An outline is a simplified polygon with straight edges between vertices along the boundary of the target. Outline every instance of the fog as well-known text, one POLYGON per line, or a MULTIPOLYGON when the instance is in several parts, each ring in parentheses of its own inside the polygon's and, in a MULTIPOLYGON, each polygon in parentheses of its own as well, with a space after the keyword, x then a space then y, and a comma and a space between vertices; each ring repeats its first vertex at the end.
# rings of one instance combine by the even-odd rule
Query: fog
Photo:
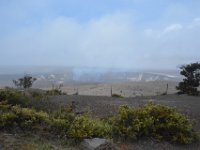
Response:
POLYGON ((124 2, 120 1, 114 6, 105 2, 99 3, 99 11, 95 3, 87 0, 84 4, 79 1, 72 3, 62 1, 54 2, 48 2, 32 1, 28 2, 20 0, 21 1, 2 2, 0 14, 1 23, 0 47, 1 57, 0 62, 1 66, 63 66, 76 67, 103 68, 110 69, 114 68, 127 69, 177 69, 178 65, 199 61, 200 59, 200 41, 200 14, 198 9, 199 2, 193 1, 190 5, 186 2, 181 3, 170 1, 164 5, 156 1, 149 2, 145 0, 144 1, 124 2), (86 14, 84 14, 82 9, 76 11, 72 9, 81 8, 81 5, 85 6, 90 3, 92 7, 84 10, 86 14), (149 11, 155 11, 153 16, 149 16, 149 11), (71 13, 65 9, 69 8, 71 6, 71 13), (147 8, 148 5, 154 8, 147 8), (58 13, 61 8, 63 11, 58 13), (109 5, 103 9, 106 4, 109 5))

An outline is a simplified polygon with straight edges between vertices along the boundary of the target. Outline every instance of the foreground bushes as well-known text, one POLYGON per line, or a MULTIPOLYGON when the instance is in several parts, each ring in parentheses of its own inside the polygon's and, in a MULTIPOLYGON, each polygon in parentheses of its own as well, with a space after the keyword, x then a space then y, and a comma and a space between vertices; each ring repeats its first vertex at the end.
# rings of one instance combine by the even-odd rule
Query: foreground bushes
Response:
POLYGON ((6 101, 9 97, 1 93, 0 98, 1 98, 0 105, 0 130, 5 130, 9 131, 13 130, 18 131, 31 131, 38 132, 43 131, 61 137, 66 137, 77 141, 87 138, 98 137, 111 138, 123 140, 136 140, 143 137, 152 137, 158 140, 164 140, 175 143, 188 144, 198 140, 198 136, 191 125, 186 117, 179 113, 174 109, 166 106, 153 104, 153 103, 146 104, 144 107, 136 109, 125 106, 121 106, 118 113, 115 117, 111 117, 105 120, 93 119, 86 115, 76 116, 69 107, 62 107, 52 112, 37 111, 36 109, 30 108, 23 108, 22 106, 11 104, 6 101))
POLYGON ((15 105, 20 105, 24 107, 26 107, 30 102, 30 100, 26 97, 22 91, 12 90, 0 90, 0 102, 3 101, 7 100, 6 101, 10 104, 15 105))
POLYGON ((8 104, 5 103, 7 102, 1 102, 0 105, 0 130, 5 130, 9 131, 13 130, 24 131, 46 131, 55 135, 60 135, 58 136, 63 137, 65 136, 76 140, 80 140, 84 138, 101 137, 106 137, 111 135, 111 127, 107 124, 102 121, 97 120, 89 118, 88 116, 76 116, 71 112, 69 110, 65 109, 64 108, 65 112, 63 112, 63 108, 55 113, 56 114, 48 114, 45 112, 41 111, 37 111, 34 109, 27 108, 23 108, 19 106, 12 106, 8 104))
POLYGON ((78 116, 80 117, 76 117, 74 121, 72 123, 67 134, 68 134, 68 137, 73 138, 79 140, 86 138, 99 137, 111 137, 112 127, 108 124, 102 121, 92 119, 86 116, 78 116))
POLYGON ((153 137, 157 139, 158 140, 164 140, 169 141, 175 143, 188 144, 193 142, 198 139, 198 135, 197 134, 193 129, 192 125, 191 125, 186 117, 179 113, 174 109, 170 108, 166 106, 158 105, 151 103, 149 103, 143 107, 138 109, 129 108, 128 106, 121 106, 119 110, 118 116, 115 118, 113 126, 113 132, 116 137, 118 137, 126 139, 137 139, 141 137, 153 137))
POLYGON ((43 94, 44 92, 44 91, 32 89, 30 89, 26 91, 20 91, 16 89, 0 89, 0 102, 7 101, 7 103, 13 106, 15 105, 19 105, 20 107, 27 108, 33 108, 38 111, 44 111, 49 113, 53 111, 58 109, 59 107, 59 105, 50 101, 49 102, 48 95, 43 94))
POLYGON ((48 123, 49 125, 50 120, 49 116, 47 113, 43 112, 42 111, 38 112, 33 109, 26 108, 22 108, 19 106, 14 106, 3 104, 1 102, 0 109, 0 129, 3 130, 8 130, 19 129, 23 131, 26 130, 32 130, 36 129, 36 130, 45 128, 48 123))

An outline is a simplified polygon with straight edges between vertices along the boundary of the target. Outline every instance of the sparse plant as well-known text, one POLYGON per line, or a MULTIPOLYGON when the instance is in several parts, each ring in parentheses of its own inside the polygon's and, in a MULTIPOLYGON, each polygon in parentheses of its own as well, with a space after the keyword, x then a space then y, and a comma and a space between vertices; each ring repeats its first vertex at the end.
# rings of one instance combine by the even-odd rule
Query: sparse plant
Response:
POLYGON ((122 98, 124 97, 120 94, 119 94, 114 93, 110 96, 118 98, 122 98))
POLYGON ((64 92, 62 92, 61 87, 64 85, 60 84, 58 85, 60 86, 54 87, 54 85, 52 85, 52 89, 51 90, 47 90, 46 93, 46 95, 55 95, 53 96, 58 95, 68 95, 64 92))
POLYGON ((25 75, 25 76, 16 80, 13 80, 14 85, 17 87, 23 88, 26 89, 32 87, 33 84, 37 79, 29 75, 25 75))

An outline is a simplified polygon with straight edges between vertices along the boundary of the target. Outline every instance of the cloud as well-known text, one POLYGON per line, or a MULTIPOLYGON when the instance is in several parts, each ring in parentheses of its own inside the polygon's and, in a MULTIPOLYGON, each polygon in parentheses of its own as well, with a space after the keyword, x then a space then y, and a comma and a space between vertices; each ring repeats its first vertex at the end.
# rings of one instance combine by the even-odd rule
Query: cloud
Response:
POLYGON ((175 32, 181 30, 183 28, 182 25, 178 24, 173 24, 169 26, 164 29, 164 33, 173 32, 175 32))
POLYGON ((187 27, 189 28, 193 28, 200 27, 200 18, 194 18, 193 22, 187 27))
POLYGON ((157 30, 149 29, 143 31, 138 30, 137 26, 131 21, 129 14, 123 13, 117 13, 115 14, 103 16, 97 19, 93 19, 85 23, 80 22, 71 18, 59 17, 43 24, 40 28, 34 27, 26 28, 15 33, 3 39, 0 45, 2 58, 10 58, 3 61, 2 64, 14 64, 16 63, 21 65, 25 64, 30 65, 60 65, 79 66, 102 67, 131 68, 146 68, 150 67, 155 68, 162 68, 161 66, 168 68, 175 66, 186 61, 194 61, 199 59, 199 52, 197 52, 197 47, 199 47, 197 33, 192 33, 193 29, 189 29, 185 30, 180 24, 173 24, 166 27, 166 28, 157 30), (175 31, 181 31, 176 35, 175 31), (186 36, 190 34, 190 38, 186 36), (163 34, 163 32, 168 34, 163 34))
POLYGON ((1 45, 2 55, 9 58, 19 58, 18 63, 36 64, 51 65, 55 64, 60 65, 75 65, 100 66, 105 66, 108 64, 114 64, 114 62, 119 65, 115 59, 122 60, 127 56, 127 50, 129 51, 133 44, 132 39, 133 30, 131 24, 128 20, 129 16, 126 14, 120 14, 116 13, 118 14, 104 16, 98 19, 92 20, 86 23, 81 23, 76 20, 69 18, 63 17, 59 17, 52 21, 44 23, 41 28, 33 27, 24 29, 17 32, 6 38, 4 38, 1 45))
MULTIPOLYGON (((163 13, 152 17, 145 9, 138 11, 141 7, 149 7, 146 0, 135 2, 145 4, 133 10, 135 11, 125 11, 120 9, 112 8, 112 11, 102 11, 108 7, 99 2, 103 7, 97 11, 93 10, 98 7, 90 8, 91 12, 96 12, 95 16, 86 17, 82 19, 80 14, 73 12, 73 15, 66 14, 60 9, 55 12, 52 1, 46 1, 42 3, 38 0, 37 3, 29 3, 22 0, 17 4, 11 5, 0 10, 0 12, 7 12, 2 26, 1 30, 0 43, 1 59, 0 61, 2 65, 51 65, 82 66, 112 68, 157 68, 161 69, 174 68, 178 65, 200 60, 199 42, 200 36, 200 23, 198 15, 194 17, 188 13, 190 9, 182 5, 170 6, 165 9, 163 13), (16 11, 9 12, 15 5, 20 6, 16 11), (39 5, 39 9, 31 9, 31 5, 34 6, 39 5), (147 15, 150 19, 142 16, 147 15), (140 14, 143 10, 145 14, 140 14), (181 17, 183 13, 186 17, 181 17), (48 6, 44 5, 48 2, 48 6), (8 19, 12 17, 11 21, 8 19), (145 21, 143 23, 142 17, 145 21)), ((69 5, 66 9, 72 5, 71 2, 59 1, 59 7, 65 2, 69 5)), ((77 6, 85 10, 87 5, 82 3, 85 7, 77 6)), ((90 13, 89 10, 85 15, 90 13)), ((158 2, 160 7, 161 2, 158 2)))

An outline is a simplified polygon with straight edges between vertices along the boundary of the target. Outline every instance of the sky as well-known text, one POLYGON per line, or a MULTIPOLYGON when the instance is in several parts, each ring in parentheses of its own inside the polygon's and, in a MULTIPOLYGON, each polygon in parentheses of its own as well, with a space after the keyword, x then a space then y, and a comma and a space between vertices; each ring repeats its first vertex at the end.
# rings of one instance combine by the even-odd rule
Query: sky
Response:
POLYGON ((200 0, 104 0, 12 0, 0 0, 0 66, 7 66, 23 65, 28 66, 66 66, 85 67, 108 68, 137 69, 176 69, 179 65, 200 61, 200 0))

